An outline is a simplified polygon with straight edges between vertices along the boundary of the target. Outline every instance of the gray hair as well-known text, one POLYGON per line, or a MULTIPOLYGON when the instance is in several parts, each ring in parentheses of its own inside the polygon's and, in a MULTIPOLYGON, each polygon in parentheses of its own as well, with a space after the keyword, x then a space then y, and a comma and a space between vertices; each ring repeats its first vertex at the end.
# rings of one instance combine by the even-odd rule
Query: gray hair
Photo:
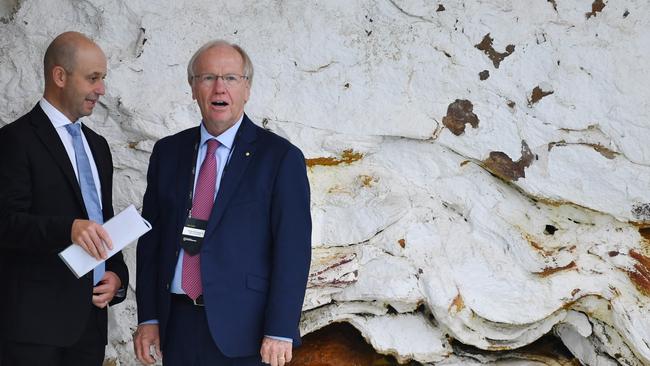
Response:
POLYGON ((254 71, 252 62, 247 53, 239 45, 225 41, 225 40, 218 39, 206 43, 197 50, 190 59, 187 68, 188 81, 191 85, 194 74, 194 65, 199 56, 204 52, 212 48, 224 46, 228 46, 234 48, 239 53, 243 60, 243 73, 247 78, 250 86, 252 86, 254 71))

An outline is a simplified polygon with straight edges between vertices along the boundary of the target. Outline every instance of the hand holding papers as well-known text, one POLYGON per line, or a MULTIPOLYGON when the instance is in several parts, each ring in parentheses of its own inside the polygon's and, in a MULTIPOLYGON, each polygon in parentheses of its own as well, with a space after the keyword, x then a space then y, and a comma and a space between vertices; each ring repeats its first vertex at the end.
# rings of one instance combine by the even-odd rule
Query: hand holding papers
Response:
MULTIPOLYGON (((136 240, 151 229, 151 225, 143 218, 139 214, 132 204, 123 211, 106 222, 103 226, 111 238, 113 243, 113 249, 107 251, 107 258, 111 257, 132 242, 136 240)), ((67 248, 58 254, 61 258, 71 270, 78 279, 90 271, 103 261, 97 260, 76 244, 72 244, 67 248)))

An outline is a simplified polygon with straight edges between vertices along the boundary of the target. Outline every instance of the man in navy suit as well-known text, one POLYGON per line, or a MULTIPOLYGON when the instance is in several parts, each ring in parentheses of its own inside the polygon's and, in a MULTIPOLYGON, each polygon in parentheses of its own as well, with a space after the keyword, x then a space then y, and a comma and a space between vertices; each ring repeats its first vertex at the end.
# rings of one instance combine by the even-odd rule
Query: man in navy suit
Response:
POLYGON ((151 155, 142 215, 153 224, 153 229, 139 240, 137 251, 137 297, 139 326, 134 338, 135 353, 141 362, 149 365, 162 355, 164 365, 259 365, 263 363, 282 366, 291 360, 292 346, 300 343, 299 324, 311 256, 311 227, 309 189, 304 157, 300 150, 286 140, 253 124, 244 113, 244 107, 249 98, 254 68, 245 51, 238 46, 220 40, 207 43, 194 54, 188 65, 188 80, 202 115, 202 124, 156 142, 151 155))

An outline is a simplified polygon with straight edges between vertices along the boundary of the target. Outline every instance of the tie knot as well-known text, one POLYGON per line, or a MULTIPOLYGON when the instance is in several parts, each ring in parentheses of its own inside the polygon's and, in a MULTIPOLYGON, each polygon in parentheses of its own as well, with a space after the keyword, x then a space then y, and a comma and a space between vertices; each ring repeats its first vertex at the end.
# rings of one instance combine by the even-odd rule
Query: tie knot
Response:
POLYGON ((207 151, 206 156, 208 156, 213 155, 219 146, 219 142, 215 139, 209 139, 207 142, 207 151))
POLYGON ((66 124, 65 127, 68 132, 71 136, 76 137, 81 135, 81 124, 79 123, 69 123, 71 124, 66 124))

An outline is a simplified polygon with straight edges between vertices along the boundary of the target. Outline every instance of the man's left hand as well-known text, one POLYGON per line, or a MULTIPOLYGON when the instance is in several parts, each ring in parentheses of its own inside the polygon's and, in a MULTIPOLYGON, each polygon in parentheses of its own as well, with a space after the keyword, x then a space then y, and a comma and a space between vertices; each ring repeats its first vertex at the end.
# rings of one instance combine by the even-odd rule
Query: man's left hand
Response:
POLYGON ((93 289, 93 293, 92 302, 96 307, 101 308, 105 308, 110 303, 113 298, 117 293, 121 286, 121 280, 114 272, 110 271, 106 271, 102 279, 93 289))
POLYGON ((283 366, 291 361, 292 357, 292 342, 264 337, 260 352, 263 363, 273 366, 283 366))

